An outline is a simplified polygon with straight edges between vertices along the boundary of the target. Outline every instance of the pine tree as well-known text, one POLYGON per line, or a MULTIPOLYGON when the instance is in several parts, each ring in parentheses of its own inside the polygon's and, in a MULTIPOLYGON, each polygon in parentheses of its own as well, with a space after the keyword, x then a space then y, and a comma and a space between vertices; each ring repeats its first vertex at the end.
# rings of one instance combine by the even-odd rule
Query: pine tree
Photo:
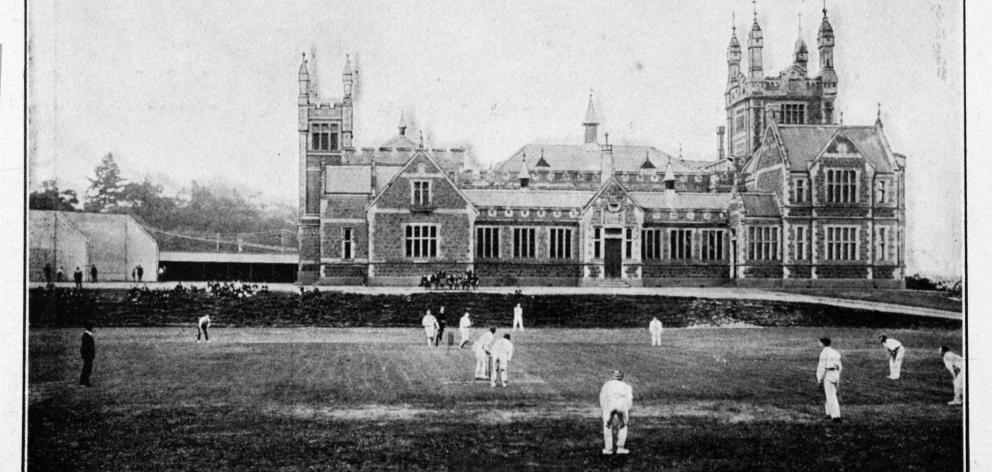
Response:
POLYGON ((87 200, 84 206, 85 211, 106 213, 117 210, 123 190, 124 180, 120 176, 120 170, 111 153, 108 153, 94 169, 95 178, 88 178, 91 184, 87 192, 87 200))

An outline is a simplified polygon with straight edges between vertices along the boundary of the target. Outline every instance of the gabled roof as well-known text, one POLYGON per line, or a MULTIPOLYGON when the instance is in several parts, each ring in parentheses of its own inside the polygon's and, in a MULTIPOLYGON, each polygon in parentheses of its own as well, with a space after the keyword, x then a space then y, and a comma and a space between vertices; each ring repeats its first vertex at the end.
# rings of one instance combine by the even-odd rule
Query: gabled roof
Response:
POLYGON ((731 193, 722 192, 718 193, 674 192, 629 192, 631 196, 637 204, 646 209, 701 209, 726 210, 733 196, 731 193))
MULTIPOLYGON (((567 145, 527 144, 521 148, 509 158, 496 166, 495 170, 499 172, 516 172, 525 153, 530 156, 540 155, 543 149, 543 158, 551 171, 566 171, 597 172, 601 170, 601 151, 599 146, 567 145)), ((666 162, 671 159, 674 171, 678 173, 691 173, 698 172, 695 168, 666 154, 651 146, 639 146, 613 145, 614 170, 618 172, 630 172, 639 171, 645 159, 645 154, 656 166, 666 162)))
POLYGON ((395 173, 389 181, 373 199, 369 204, 367 208, 371 208, 376 205, 378 201, 401 175, 409 169, 411 163, 421 156, 425 158, 440 171, 439 175, 466 203, 473 211, 477 211, 472 202, 463 191, 450 179, 442 166, 429 153, 422 149, 417 149, 401 168, 395 173))
POLYGON ((873 126, 812 125, 778 125, 777 130, 784 147, 792 169, 799 170, 806 169, 808 164, 819 157, 836 136, 843 136, 849 139, 875 168, 877 172, 893 172, 882 140, 881 131, 873 126))
POLYGON ((781 216, 779 206, 774 194, 741 193, 740 196, 743 204, 746 217, 777 217, 781 216))
POLYGON ((581 208, 589 201, 595 192, 591 191, 559 190, 541 190, 532 188, 527 190, 515 189, 464 189, 463 193, 478 207, 502 207, 506 208, 517 207, 565 208, 581 208))

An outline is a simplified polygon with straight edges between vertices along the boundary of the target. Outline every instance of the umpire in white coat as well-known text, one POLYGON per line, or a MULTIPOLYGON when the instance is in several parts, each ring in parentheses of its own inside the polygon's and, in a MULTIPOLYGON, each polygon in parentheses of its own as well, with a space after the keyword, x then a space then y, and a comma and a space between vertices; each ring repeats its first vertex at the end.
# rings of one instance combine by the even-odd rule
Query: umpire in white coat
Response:
POLYGON ((496 328, 492 326, 490 329, 479 336, 473 343, 473 348, 476 358, 475 380, 489 380, 490 374, 487 372, 490 365, 489 357, 490 353, 489 348, 495 336, 496 328))
POLYGON ((826 416, 836 422, 840 422, 841 418, 839 404, 837 397, 837 392, 840 382, 840 376, 842 369, 841 357, 840 353, 831 347, 831 342, 830 338, 821 338, 820 342, 823 348, 820 354, 819 361, 816 374, 818 383, 823 387, 825 398, 825 412, 826 416))

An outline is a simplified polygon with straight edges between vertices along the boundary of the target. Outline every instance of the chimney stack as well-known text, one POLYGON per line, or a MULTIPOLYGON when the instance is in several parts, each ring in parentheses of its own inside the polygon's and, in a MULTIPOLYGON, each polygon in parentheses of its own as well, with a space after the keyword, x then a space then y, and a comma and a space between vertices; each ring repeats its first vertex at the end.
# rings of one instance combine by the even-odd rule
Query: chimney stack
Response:
POLYGON ((725 160, 724 142, 725 130, 726 130, 725 126, 720 126, 717 128, 718 144, 718 157, 720 161, 725 160))

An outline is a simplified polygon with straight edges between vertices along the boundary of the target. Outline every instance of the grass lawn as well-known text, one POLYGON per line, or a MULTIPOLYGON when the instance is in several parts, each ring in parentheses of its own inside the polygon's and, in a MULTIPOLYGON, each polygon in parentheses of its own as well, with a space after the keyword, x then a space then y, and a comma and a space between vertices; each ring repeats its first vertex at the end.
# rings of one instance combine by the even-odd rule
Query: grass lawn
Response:
POLYGON ((963 309, 962 300, 950 300, 948 292, 912 290, 856 289, 788 289, 779 291, 825 297, 871 301, 937 309, 961 313, 963 309))
POLYGON ((510 368, 510 387, 490 389, 488 383, 471 381, 475 361, 471 351, 445 346, 430 351, 422 345, 421 330, 403 328, 221 328, 212 331, 212 343, 195 344, 193 328, 98 328, 94 389, 78 388, 78 329, 31 329, 29 343, 29 470, 521 470, 681 470, 685 471, 848 470, 954 471, 963 469, 962 409, 945 405, 952 395, 951 380, 936 351, 943 343, 960 352, 961 330, 929 329, 887 331, 908 346, 901 381, 888 381, 886 355, 875 339, 876 329, 850 328, 670 329, 663 334, 664 346, 652 348, 644 329, 541 329, 512 334, 517 350, 510 368), (614 368, 624 369, 635 395, 627 457, 601 455, 602 442, 597 401, 599 388, 614 368), (843 424, 823 422, 822 392, 815 383, 818 337, 830 335, 845 359, 840 394, 843 424))

